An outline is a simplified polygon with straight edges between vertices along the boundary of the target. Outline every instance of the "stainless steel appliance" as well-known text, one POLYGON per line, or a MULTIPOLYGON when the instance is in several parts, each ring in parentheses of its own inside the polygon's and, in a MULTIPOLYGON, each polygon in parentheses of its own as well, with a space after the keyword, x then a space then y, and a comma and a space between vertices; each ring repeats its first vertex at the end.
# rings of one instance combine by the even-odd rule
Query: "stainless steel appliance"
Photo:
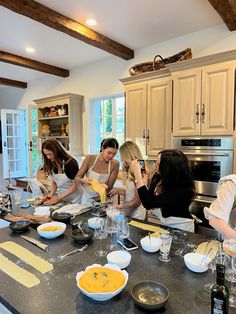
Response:
POLYGON ((172 148, 180 150, 187 156, 194 178, 197 197, 201 200, 208 197, 216 197, 216 191, 218 184, 220 178, 230 174, 233 172, 233 137, 200 137, 196 138, 172 138, 172 148))

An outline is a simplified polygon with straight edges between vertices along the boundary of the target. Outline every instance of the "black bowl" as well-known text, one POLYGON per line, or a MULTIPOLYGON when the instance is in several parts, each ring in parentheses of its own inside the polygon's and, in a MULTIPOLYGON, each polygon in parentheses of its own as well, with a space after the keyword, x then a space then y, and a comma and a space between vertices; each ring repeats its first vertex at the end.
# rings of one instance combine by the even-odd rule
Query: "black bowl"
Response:
POLYGON ((26 231, 31 224, 31 222, 27 220, 23 220, 19 221, 12 222, 9 224, 9 228, 14 232, 18 232, 18 233, 26 231))
POLYGON ((82 232, 80 229, 76 229, 72 231, 72 237, 74 240, 75 241, 79 243, 85 243, 89 241, 93 236, 94 235, 94 231, 93 230, 89 228, 83 227, 84 234, 82 232), (84 235, 85 233, 86 235, 85 237, 84 235))
POLYGON ((52 218, 57 221, 67 223, 69 223, 71 219, 73 216, 72 214, 68 213, 62 213, 54 212, 56 213, 52 214, 52 218))
POLYGON ((131 294, 133 298, 135 303, 140 307, 147 310, 156 310, 161 308, 164 307, 169 297, 169 293, 168 288, 158 282, 152 281, 141 281, 136 284, 132 287, 131 294))

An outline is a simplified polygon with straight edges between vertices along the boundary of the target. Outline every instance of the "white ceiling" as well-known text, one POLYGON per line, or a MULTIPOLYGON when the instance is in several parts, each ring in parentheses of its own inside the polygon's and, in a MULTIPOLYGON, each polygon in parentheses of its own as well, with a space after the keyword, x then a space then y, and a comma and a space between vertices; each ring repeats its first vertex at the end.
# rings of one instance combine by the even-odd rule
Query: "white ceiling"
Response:
MULTIPOLYGON (((97 25, 90 28, 134 50, 140 48, 183 35, 221 24, 222 20, 207 0, 94 0, 38 0, 37 1, 54 10, 79 22, 84 24, 87 18, 95 18, 97 21, 97 25)), ((69 69, 105 58, 112 55, 97 48, 88 45, 63 33, 59 32, 28 18, 13 12, 5 8, 0 6, 0 50, 26 57, 63 68, 69 69), (34 54, 28 54, 24 51, 26 46, 31 46, 35 48, 34 54)), ((45 74, 40 72, 0 62, 0 77, 28 82, 45 74)))

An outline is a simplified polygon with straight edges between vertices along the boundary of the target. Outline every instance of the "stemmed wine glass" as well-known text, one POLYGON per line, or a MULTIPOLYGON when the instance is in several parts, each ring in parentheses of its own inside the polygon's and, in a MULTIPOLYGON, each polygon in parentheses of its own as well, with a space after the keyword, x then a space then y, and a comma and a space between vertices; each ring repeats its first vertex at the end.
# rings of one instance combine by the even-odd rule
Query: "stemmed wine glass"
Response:
POLYGON ((107 233, 106 222, 105 218, 98 218, 99 220, 99 227, 95 229, 94 235, 95 237, 96 238, 100 240, 99 243, 99 250, 95 252, 95 255, 101 257, 106 255, 108 253, 104 250, 102 250, 101 245, 101 240, 105 239, 107 237, 107 233))
POLYGON ((124 239, 129 237, 130 232, 129 228, 128 219, 123 215, 121 214, 117 216, 117 221, 118 229, 116 235, 117 233, 117 237, 122 243, 124 239))
POLYGON ((232 285, 236 283, 236 240, 234 239, 225 239, 223 243, 223 247, 226 253, 228 254, 226 260, 226 274, 225 276, 226 280, 230 282, 231 283, 229 301, 229 305, 232 307, 236 307, 236 289, 232 287, 234 286, 232 285))
POLYGON ((113 234, 115 234, 117 232, 118 228, 117 220, 116 218, 119 214, 120 213, 118 209, 117 208, 109 207, 106 212, 107 215, 106 220, 107 233, 110 233, 111 235, 111 244, 106 247, 111 250, 116 249, 117 245, 114 243, 113 242, 113 234))

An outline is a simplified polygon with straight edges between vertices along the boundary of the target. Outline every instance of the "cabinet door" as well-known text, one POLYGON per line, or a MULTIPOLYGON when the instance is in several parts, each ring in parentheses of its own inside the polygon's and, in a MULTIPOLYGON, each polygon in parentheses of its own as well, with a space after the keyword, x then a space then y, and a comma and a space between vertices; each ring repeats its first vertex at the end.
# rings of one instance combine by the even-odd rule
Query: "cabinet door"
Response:
POLYGON ((147 117, 147 155, 152 156, 157 156, 158 152, 166 148, 170 148, 171 128, 171 79, 169 78, 155 80, 148 84, 148 94, 147 117))
POLYGON ((173 136, 194 136, 200 134, 200 116, 201 94, 201 69, 198 68, 189 70, 177 72, 173 74, 174 91, 173 96, 173 136))
POLYGON ((147 91, 147 84, 143 83, 139 83, 137 84, 132 84, 126 87, 125 92, 126 90, 126 140, 130 140, 135 142, 140 148, 143 155, 146 155, 146 113, 147 91))
POLYGON ((226 62, 204 67, 202 71, 202 97, 201 120, 201 131, 202 135, 233 135, 234 107, 234 72, 235 66, 234 62, 226 62))

